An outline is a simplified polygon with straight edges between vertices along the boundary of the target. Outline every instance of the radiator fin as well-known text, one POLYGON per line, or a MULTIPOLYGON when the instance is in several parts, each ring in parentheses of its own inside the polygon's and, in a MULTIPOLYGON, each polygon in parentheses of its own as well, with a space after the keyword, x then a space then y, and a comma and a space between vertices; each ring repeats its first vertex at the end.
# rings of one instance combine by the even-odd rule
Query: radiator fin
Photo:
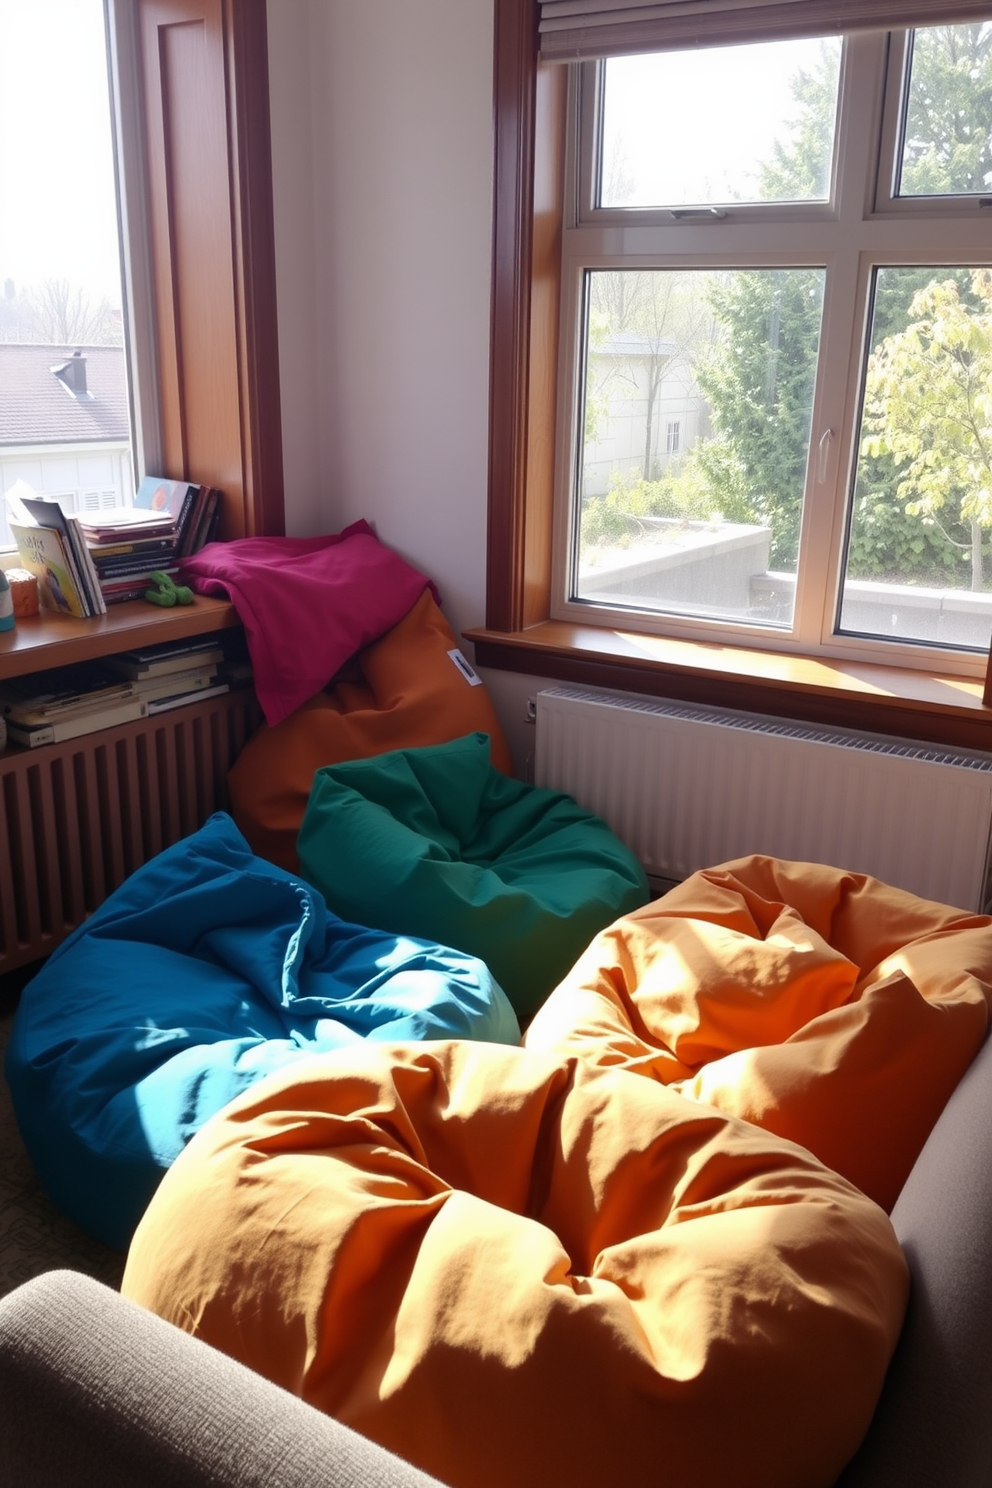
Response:
POLYGON ((926 898, 981 911, 988 902, 989 848, 992 825, 992 757, 959 753, 839 730, 821 731, 786 721, 621 696, 613 697, 559 688, 538 693, 535 783, 565 791, 608 823, 656 879, 681 880, 698 869, 752 853, 827 864, 872 875, 926 898))
POLYGON ((227 771, 262 716, 253 692, 244 689, 57 745, 0 755, 0 973, 44 957, 90 914, 129 874, 168 845, 197 830, 212 813, 227 806, 227 771))

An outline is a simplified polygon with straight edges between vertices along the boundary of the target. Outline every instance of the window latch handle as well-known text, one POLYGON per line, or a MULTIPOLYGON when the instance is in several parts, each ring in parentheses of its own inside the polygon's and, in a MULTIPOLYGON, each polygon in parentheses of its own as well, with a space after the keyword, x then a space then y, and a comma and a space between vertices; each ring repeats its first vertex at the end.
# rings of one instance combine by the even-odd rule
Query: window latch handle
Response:
POLYGON ((833 436, 833 428, 827 428, 822 435, 818 445, 817 466, 817 484, 823 484, 825 480, 830 446, 833 436))
POLYGON ((714 207, 702 207, 698 208, 669 208, 671 217, 677 221, 694 218, 711 218, 722 219, 727 216, 727 211, 714 207))

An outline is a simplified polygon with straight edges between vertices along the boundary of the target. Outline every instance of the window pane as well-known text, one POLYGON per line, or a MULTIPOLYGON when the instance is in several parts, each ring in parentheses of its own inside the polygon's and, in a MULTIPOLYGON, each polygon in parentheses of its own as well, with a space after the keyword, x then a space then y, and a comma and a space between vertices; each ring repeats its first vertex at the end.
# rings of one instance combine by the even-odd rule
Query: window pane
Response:
POLYGON ((833 38, 611 58, 605 64, 599 205, 638 208, 764 202, 825 200, 829 197, 841 43, 833 38))
POLYGON ((737 270, 597 270, 586 273, 585 384, 572 598, 593 602, 787 627, 791 622, 823 290, 824 271, 810 267, 737 270))
POLYGON ((864 379, 863 410, 840 618, 841 629, 884 638, 988 649, 992 623, 992 267, 973 268, 885 267, 876 272, 872 321, 864 379))
POLYGON ((992 190, 992 22, 927 28, 914 32, 901 155, 900 195, 909 197, 979 194, 992 190))
MULTIPOLYGON (((134 490, 123 325, 123 298, 103 0, 0 0, 0 494, 22 479, 38 493, 58 497, 67 511, 91 510, 130 502, 134 490)), ((0 498, 0 547, 13 546, 6 523, 6 505, 0 498)))

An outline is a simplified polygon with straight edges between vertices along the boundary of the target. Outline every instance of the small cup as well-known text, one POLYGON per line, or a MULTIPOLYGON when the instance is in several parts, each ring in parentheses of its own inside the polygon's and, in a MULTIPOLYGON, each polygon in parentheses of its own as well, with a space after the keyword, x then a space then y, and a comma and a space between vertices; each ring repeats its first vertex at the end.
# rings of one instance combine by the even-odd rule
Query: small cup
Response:
POLYGON ((28 570, 21 568, 13 568, 7 571, 7 577, 10 585, 13 603, 14 617, 21 618, 32 616, 39 612, 39 591, 37 578, 28 570))

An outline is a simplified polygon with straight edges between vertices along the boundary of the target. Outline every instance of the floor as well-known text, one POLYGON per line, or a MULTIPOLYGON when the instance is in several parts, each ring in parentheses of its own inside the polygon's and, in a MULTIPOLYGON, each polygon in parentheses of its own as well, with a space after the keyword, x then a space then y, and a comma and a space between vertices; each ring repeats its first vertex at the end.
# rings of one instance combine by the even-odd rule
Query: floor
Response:
MULTIPOLYGON (((82 1271, 118 1289, 126 1257, 111 1249, 82 1231, 51 1204, 33 1170, 19 1133, 6 1080, 0 1076, 0 1297, 24 1281, 51 1269, 64 1268, 82 1271)), ((0 979, 0 1062, 4 1053, 23 978, 14 973, 0 979)))

